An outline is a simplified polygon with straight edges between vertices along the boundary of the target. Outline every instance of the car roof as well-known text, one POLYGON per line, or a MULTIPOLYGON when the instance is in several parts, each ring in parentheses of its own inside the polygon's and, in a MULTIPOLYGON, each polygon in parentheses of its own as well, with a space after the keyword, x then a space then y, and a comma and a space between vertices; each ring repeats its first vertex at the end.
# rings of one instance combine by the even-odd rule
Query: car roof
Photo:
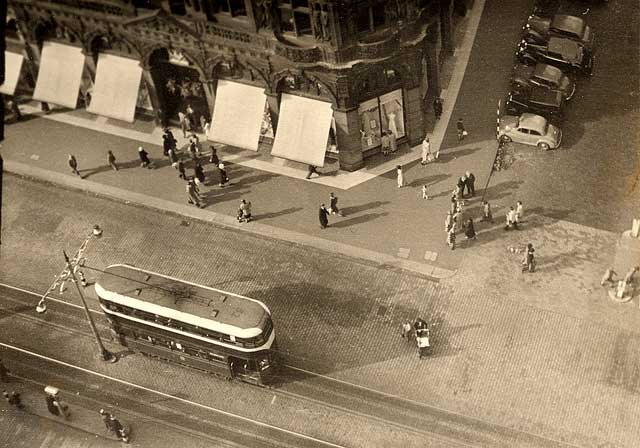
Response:
POLYGON ((567 32, 578 36, 582 36, 584 29, 586 25, 584 20, 576 16, 564 15, 554 15, 553 21, 551 23, 550 27, 557 30, 567 32))
POLYGON ((538 115, 527 113, 525 113, 520 116, 519 123, 519 127, 524 127, 530 129, 534 129, 539 131, 542 133, 548 121, 543 117, 538 115))
POLYGON ((558 82, 561 78, 563 74, 561 70, 556 67, 546 64, 538 63, 535 67, 533 74, 535 77, 555 82, 558 82))
POLYGON ((579 52, 579 44, 576 42, 569 39, 553 37, 549 39, 548 46, 548 51, 570 57, 575 60, 579 52))
POLYGON ((530 99, 534 100, 538 103, 543 104, 555 106, 560 106, 562 98, 561 92, 554 90, 550 90, 546 88, 538 86, 533 86, 530 92, 530 99))

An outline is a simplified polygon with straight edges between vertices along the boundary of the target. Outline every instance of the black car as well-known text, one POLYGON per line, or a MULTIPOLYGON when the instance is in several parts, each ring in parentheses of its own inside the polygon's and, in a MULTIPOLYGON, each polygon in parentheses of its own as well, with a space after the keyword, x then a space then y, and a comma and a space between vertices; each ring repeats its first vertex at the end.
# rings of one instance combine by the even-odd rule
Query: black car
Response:
POLYGON ((595 58, 578 43, 568 39, 551 37, 547 44, 540 45, 529 43, 523 40, 519 43, 516 53, 516 59, 523 64, 530 65, 540 62, 555 66, 567 74, 574 74, 591 75, 593 70, 593 62, 595 58))
POLYGON ((531 113, 542 116, 553 122, 557 122, 561 120, 563 116, 563 110, 565 102, 561 92, 549 90, 542 87, 537 86, 524 90, 512 90, 507 96, 504 108, 505 112, 510 115, 520 115, 524 113, 531 113))
POLYGON ((577 42, 583 46, 586 51, 593 52, 594 48, 594 38, 595 34, 582 18, 563 14, 557 14, 548 18, 535 15, 531 15, 523 28, 523 39, 531 43, 542 45, 547 43, 550 37, 556 37, 569 39, 577 42))
POLYGON ((554 91, 560 91, 565 100, 570 100, 574 95, 576 86, 575 82, 556 67, 546 64, 538 63, 534 66, 519 64, 514 66, 511 83, 514 89, 520 90, 524 90, 539 86, 554 91))

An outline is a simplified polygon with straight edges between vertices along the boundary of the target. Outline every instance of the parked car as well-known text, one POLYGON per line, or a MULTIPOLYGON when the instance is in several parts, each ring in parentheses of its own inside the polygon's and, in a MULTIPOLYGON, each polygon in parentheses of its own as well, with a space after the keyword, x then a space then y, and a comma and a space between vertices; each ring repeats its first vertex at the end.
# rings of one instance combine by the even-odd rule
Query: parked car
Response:
POLYGON ((562 138, 562 133, 559 128, 549 123, 544 117, 529 113, 525 113, 519 116, 506 115, 499 120, 498 140, 502 142, 513 142, 536 146, 542 150, 556 149, 560 146, 562 138))
POLYGON ((591 75, 593 70, 594 58, 590 53, 586 52, 582 46, 576 42, 568 39, 551 37, 547 44, 539 45, 526 42, 524 39, 519 43, 516 53, 516 59, 523 64, 531 65, 540 62, 555 66, 568 74, 578 73, 577 74, 591 75))
POLYGON ((513 90, 508 94, 504 107, 504 111, 510 115, 519 115, 527 112, 540 115, 551 121, 562 120, 564 104, 564 100, 560 91, 552 91, 539 86, 535 86, 529 89, 513 90))
POLYGON ((566 75, 558 68, 544 63, 538 63, 534 66, 530 66, 522 64, 514 66, 511 82, 512 86, 517 89, 528 89, 538 85, 552 91, 560 91, 565 100, 570 100, 574 95, 576 86, 575 82, 566 75))
POLYGON ((574 41, 584 46, 587 51, 593 52, 594 48, 594 40, 595 34, 582 18, 574 16, 557 14, 550 18, 541 17, 536 15, 531 15, 523 28, 523 39, 529 42, 537 44, 544 44, 548 42, 549 38, 554 37, 566 38, 574 41))

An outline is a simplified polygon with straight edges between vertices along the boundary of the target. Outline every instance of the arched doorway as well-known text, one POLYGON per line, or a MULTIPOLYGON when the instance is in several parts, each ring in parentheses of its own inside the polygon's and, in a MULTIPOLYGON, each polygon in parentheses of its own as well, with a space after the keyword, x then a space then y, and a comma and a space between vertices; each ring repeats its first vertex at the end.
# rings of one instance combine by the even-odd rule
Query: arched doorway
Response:
POLYGON ((209 121, 209 110, 204 90, 200 78, 200 74, 180 52, 174 51, 170 53, 166 48, 160 48, 153 51, 149 58, 150 72, 157 90, 162 110, 162 119, 164 123, 177 122, 179 112, 185 112, 189 104, 194 111, 195 126, 200 126, 200 116, 209 121))

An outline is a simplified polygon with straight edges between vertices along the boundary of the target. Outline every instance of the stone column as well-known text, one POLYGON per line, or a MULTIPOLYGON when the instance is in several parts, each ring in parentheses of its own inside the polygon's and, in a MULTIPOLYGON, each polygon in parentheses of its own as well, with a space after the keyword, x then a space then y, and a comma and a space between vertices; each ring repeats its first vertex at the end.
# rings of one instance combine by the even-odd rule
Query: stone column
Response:
POLYGON ((149 94, 149 98, 155 113, 155 121, 158 126, 166 126, 167 124, 166 120, 164 116, 164 106, 161 101, 158 94, 153 78, 150 71, 151 67, 147 65, 141 64, 142 70, 142 82, 146 83, 147 90, 149 94))
POLYGON ((419 85, 413 88, 404 90, 404 103, 406 122, 406 130, 407 138, 410 148, 420 143, 424 137, 425 127, 423 109, 419 85))
POLYGON ((336 128, 336 134, 337 148, 339 152, 339 157, 340 169, 348 171, 356 171, 364 166, 360 134, 360 118, 356 107, 351 109, 334 109, 334 116, 336 128))
POLYGON ((267 98, 267 102, 269 107, 270 117, 274 135, 275 136, 278 124, 279 114, 279 93, 268 92, 264 91, 267 98))

